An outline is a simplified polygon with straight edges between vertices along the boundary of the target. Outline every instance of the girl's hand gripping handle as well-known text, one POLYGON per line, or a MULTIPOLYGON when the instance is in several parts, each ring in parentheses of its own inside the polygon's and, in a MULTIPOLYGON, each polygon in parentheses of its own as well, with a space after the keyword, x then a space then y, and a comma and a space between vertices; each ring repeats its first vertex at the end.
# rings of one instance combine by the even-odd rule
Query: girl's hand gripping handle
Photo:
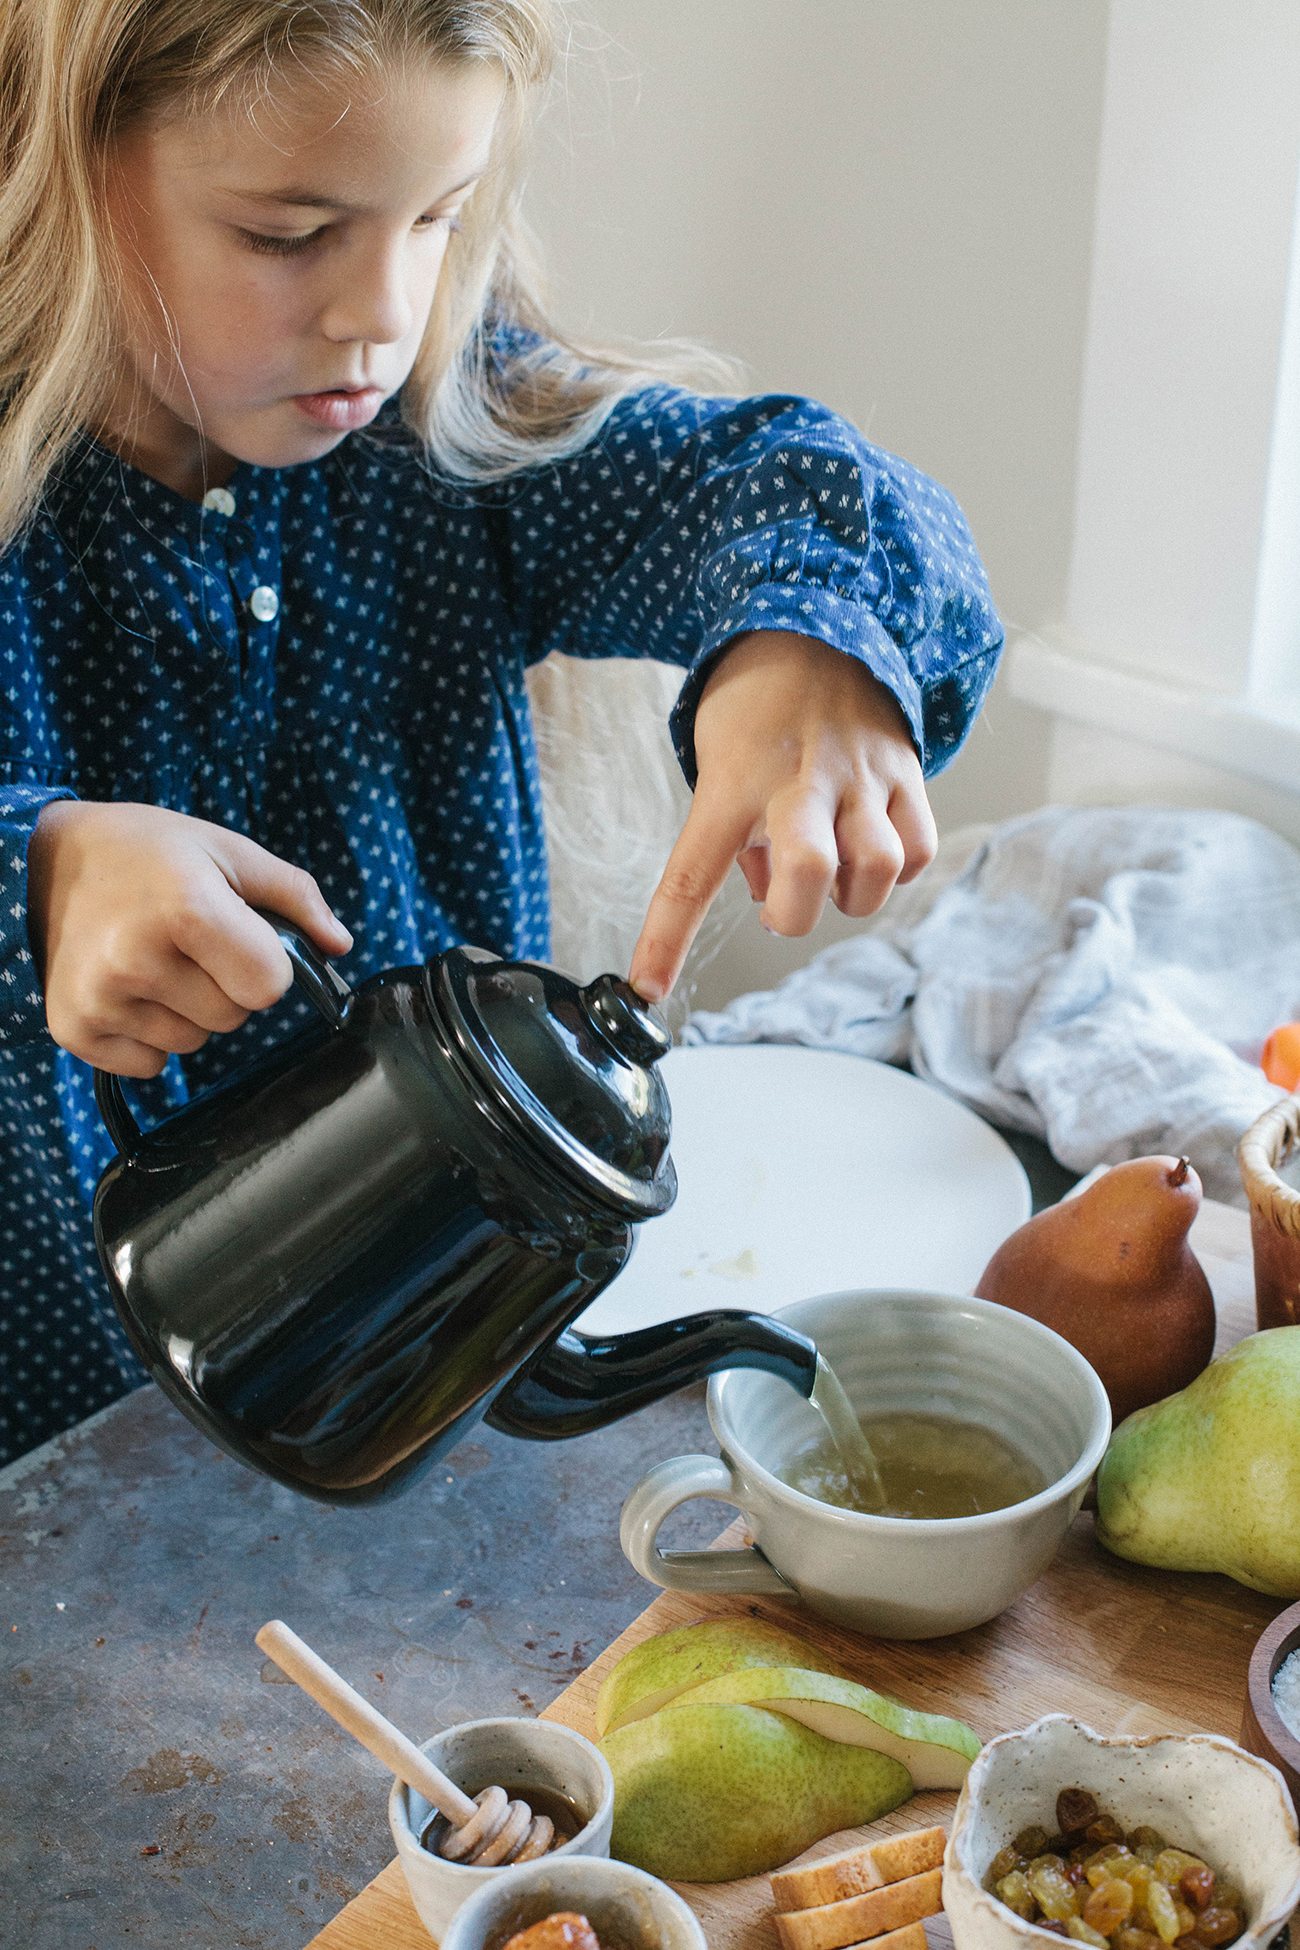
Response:
POLYGON ((229 1032, 283 995, 293 978, 289 958, 275 930, 255 909, 265 907, 290 920, 326 955, 347 953, 352 938, 328 907, 312 877, 240 835, 193 817, 145 805, 62 801, 44 807, 28 850, 28 931, 45 993, 47 1023, 56 1042, 98 1068, 137 1078, 157 1075, 171 1053, 192 1053, 214 1032, 229 1032))

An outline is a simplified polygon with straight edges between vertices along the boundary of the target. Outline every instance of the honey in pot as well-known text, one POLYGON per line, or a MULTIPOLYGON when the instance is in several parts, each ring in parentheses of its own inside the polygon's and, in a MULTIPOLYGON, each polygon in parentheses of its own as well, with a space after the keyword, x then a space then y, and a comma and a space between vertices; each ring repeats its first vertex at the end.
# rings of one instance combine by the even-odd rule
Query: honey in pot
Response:
MULTIPOLYGON (((509 1785, 511 1798, 527 1803, 534 1817, 549 1817, 555 1830, 551 1847, 555 1848, 570 1840, 585 1827, 590 1817, 569 1797, 552 1786, 540 1784, 523 1783, 509 1785)), ((434 1812, 421 1835, 421 1846, 437 1856, 442 1837, 449 1827, 446 1817, 434 1812)), ((482 1782, 464 1789, 472 1799, 491 1782, 482 1782)))

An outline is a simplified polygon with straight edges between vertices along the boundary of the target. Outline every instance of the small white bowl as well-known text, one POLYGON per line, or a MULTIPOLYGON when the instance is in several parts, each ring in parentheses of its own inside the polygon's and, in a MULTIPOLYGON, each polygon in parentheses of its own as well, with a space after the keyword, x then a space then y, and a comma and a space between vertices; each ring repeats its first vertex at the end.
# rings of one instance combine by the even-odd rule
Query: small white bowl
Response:
MULTIPOLYGON (((568 1796, 589 1818, 576 1835, 546 1856, 538 1867, 576 1856, 607 1857, 613 1816, 614 1782, 608 1763, 592 1743, 570 1728, 548 1721, 506 1717, 464 1722, 422 1743, 422 1750, 457 1784, 473 1792, 495 1782, 510 1792, 529 1785, 547 1786, 568 1796)), ((435 1812, 420 1794, 395 1780, 388 1801, 389 1822, 414 1906, 429 1932, 439 1943, 462 1903, 513 1871, 502 1868, 474 1868, 441 1859, 421 1847, 420 1836, 435 1812)))
POLYGON ((559 1910, 585 1914, 601 1942, 629 1944, 632 1950, 709 1950, 698 1920, 683 1899, 658 1878, 621 1861, 575 1855, 566 1858, 556 1852, 541 1860, 496 1872, 494 1881, 463 1904, 441 1941, 441 1950, 478 1950, 559 1910))
POLYGON ((943 1900, 957 1950, 1039 1950, 1060 1938, 1019 1918, 982 1886, 992 1858, 1024 1827, 1034 1822, 1056 1832, 1055 1799, 1061 1788, 1086 1788, 1126 1829, 1152 1825, 1172 1844, 1198 1854, 1240 1886, 1246 1899, 1246 1928, 1232 1950, 1251 1950, 1267 1945, 1300 1904, 1300 1850, 1295 1812, 1279 1771, 1221 1736, 1104 1737, 1065 1715, 1049 1715, 1024 1730, 993 1739, 976 1759, 962 1788, 944 1861, 943 1900))

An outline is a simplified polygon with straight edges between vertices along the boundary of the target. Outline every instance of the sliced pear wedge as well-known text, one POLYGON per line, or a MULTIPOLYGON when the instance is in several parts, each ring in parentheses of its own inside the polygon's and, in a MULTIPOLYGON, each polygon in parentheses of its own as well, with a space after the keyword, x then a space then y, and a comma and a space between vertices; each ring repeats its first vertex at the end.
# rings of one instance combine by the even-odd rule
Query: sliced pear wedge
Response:
POLYGON ((673 1704, 607 1735, 599 1744, 615 1778, 615 1802, 610 1854, 664 1878, 697 1882, 729 1881, 775 1869, 827 1834, 876 1820, 909 1798, 913 1788, 906 1767, 885 1754, 821 1738, 786 1715, 743 1706, 673 1704))
POLYGON ((768 1666, 729 1671, 681 1692, 660 1714, 669 1714, 691 1705, 744 1704, 787 1715, 827 1739, 845 1745, 869 1748, 903 1763, 917 1788, 959 1788, 982 1744, 971 1729, 955 1719, 917 1711, 851 1680, 804 1668, 768 1666))
POLYGON ((799 1637, 762 1618, 725 1618, 703 1621, 653 1636, 630 1649, 609 1672, 601 1686, 596 1709, 597 1739, 657 1712, 688 1689, 704 1681, 741 1668, 801 1666, 845 1676, 844 1668, 799 1637))

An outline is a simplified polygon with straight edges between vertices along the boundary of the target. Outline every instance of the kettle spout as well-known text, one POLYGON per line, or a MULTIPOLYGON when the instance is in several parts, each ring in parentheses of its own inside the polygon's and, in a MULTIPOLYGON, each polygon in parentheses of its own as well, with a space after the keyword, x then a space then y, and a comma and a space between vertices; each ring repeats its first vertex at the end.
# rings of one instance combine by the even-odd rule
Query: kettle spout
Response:
POLYGON ((817 1350, 814 1341, 774 1318, 733 1310, 715 1310, 613 1337, 588 1337, 568 1328, 546 1346, 498 1396, 484 1420, 512 1436, 536 1440, 560 1439, 598 1429, 696 1381, 723 1370, 740 1367, 765 1370, 781 1377, 807 1399, 816 1380, 817 1350))

